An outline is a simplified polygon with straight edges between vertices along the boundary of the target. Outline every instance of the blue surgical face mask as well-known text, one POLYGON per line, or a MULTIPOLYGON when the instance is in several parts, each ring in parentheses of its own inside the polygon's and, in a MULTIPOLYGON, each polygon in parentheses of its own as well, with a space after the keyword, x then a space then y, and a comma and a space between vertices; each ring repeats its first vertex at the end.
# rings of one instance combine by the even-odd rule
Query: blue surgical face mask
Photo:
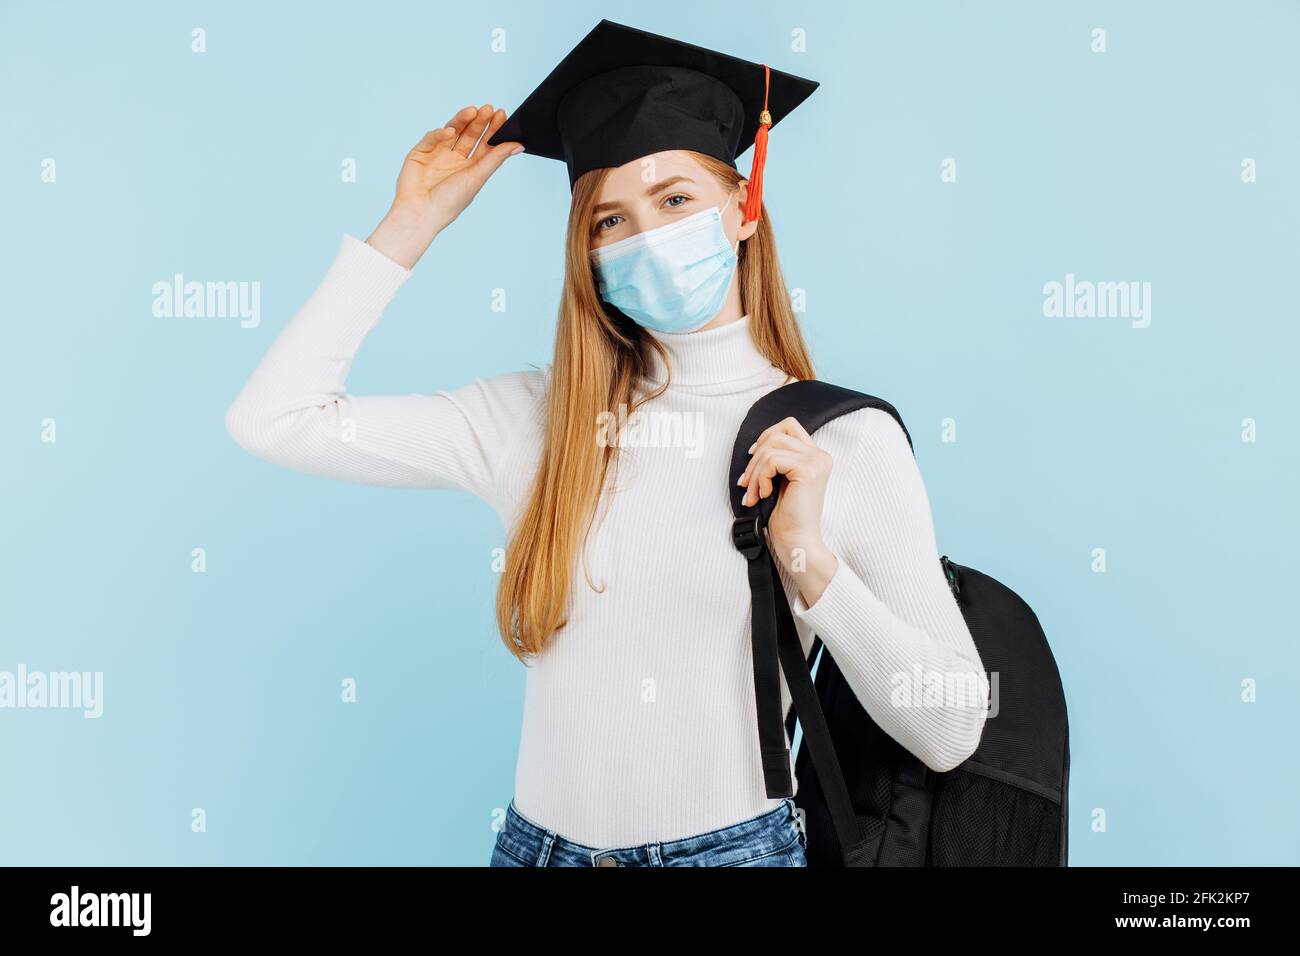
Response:
POLYGON ((724 304, 736 267, 737 255, 723 229, 720 209, 715 207, 593 250, 591 254, 601 297, 643 327, 666 333, 690 332, 701 327, 718 314, 724 304))

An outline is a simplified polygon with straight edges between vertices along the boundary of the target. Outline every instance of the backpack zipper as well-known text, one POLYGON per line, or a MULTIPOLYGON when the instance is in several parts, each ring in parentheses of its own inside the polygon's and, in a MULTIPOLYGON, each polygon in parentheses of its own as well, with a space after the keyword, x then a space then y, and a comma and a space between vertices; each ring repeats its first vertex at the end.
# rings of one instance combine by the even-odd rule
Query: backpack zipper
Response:
POLYGON ((960 592, 960 586, 956 567, 945 554, 939 558, 950 588, 955 598, 959 598, 960 592))

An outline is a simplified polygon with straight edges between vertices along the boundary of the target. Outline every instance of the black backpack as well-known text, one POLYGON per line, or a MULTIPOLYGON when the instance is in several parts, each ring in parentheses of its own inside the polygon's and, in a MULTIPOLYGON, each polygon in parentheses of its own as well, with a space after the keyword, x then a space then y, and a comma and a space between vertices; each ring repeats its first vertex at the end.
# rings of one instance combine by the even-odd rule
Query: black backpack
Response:
POLYGON ((748 450, 764 429, 792 415, 810 433, 839 416, 870 406, 890 413, 912 442, 895 407, 878 398, 816 381, 798 381, 774 390, 752 405, 735 441, 730 475, 734 544, 747 560, 752 600, 754 678, 762 762, 768 797, 792 796, 803 813, 809 866, 1066 866, 1068 847, 1068 723, 1064 691, 1050 648, 1034 611, 1008 587, 976 570, 940 557, 952 593, 971 632, 998 707, 985 721, 980 745, 970 758, 949 772, 936 773, 880 729, 869 716, 818 637, 806 660, 763 528, 777 501, 775 492, 750 508, 741 504, 745 489, 735 484, 749 460, 748 450), (791 789, 788 742, 793 740, 796 716, 803 727, 803 739, 795 760, 797 791, 791 789), (792 712, 782 715, 779 676, 783 671, 792 695, 792 712))

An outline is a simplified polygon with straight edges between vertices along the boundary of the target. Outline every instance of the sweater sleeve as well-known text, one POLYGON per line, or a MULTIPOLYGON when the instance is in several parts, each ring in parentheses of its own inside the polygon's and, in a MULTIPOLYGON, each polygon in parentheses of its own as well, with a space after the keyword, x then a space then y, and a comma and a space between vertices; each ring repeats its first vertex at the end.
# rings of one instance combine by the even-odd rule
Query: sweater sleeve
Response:
POLYGON ((514 436, 532 419, 543 391, 545 371, 521 372, 480 379, 456 389, 423 394, 357 396, 346 392, 346 380, 357 350, 411 272, 356 237, 347 235, 324 280, 281 332, 224 415, 227 431, 240 446, 259 458, 298 471, 365 484, 412 488, 455 488, 469 491, 500 509, 503 495, 503 468, 514 436))
MULTIPOLYGON (((838 567, 822 594, 810 608, 796 589, 792 607, 796 617, 819 635, 867 712, 882 729, 936 772, 950 770, 975 752, 982 732, 988 704, 988 679, 968 627, 951 593, 939 559, 929 502, 919 469, 904 433, 890 414, 878 409, 862 409, 839 420, 852 427, 856 449, 836 482, 832 537, 828 521, 826 541, 838 559, 838 567)), ((828 509, 833 496, 828 485, 828 509)))

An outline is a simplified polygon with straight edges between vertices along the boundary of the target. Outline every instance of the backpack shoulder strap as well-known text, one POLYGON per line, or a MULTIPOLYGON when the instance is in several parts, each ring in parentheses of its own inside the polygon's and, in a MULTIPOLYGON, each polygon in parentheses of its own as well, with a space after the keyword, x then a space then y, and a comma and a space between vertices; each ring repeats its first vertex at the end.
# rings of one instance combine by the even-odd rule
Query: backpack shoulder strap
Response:
POLYGON ((777 474, 773 494, 748 508, 741 503, 745 490, 736 484, 750 457, 748 451, 764 430, 788 417, 795 417, 810 434, 835 418, 863 408, 878 408, 892 415, 913 444, 895 407, 882 399, 815 380, 803 380, 777 388, 754 403, 740 427, 733 450, 729 483, 733 516, 733 543, 747 560, 752 610, 752 641, 755 693, 761 762, 768 797, 793 796, 786 727, 781 710, 780 675, 783 669, 826 800, 845 862, 867 852, 838 759, 784 593, 775 560, 767 548, 763 527, 774 509, 783 479, 777 474))
MULTIPOLYGON (((795 417, 809 433, 814 433, 825 424, 848 413, 864 408, 876 408, 887 412, 899 423, 911 448, 912 440, 896 408, 881 398, 815 380, 802 380, 785 385, 768 393, 752 405, 739 429, 733 450, 730 472, 730 490, 733 514, 737 519, 751 514, 756 510, 740 504, 745 490, 735 484, 749 461, 748 450, 764 430, 788 417, 795 417)), ((764 519, 769 518, 778 497, 774 494, 762 500, 757 507, 764 519)))

